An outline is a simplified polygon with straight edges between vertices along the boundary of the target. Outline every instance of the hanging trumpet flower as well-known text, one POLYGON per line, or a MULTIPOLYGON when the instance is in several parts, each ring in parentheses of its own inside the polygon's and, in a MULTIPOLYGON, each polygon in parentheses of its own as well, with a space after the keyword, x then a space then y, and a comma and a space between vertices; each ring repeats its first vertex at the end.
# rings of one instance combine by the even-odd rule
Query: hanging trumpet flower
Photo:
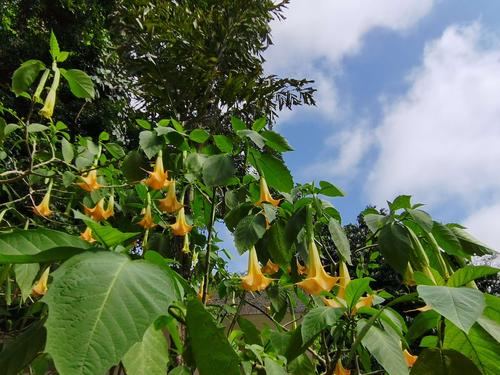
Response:
POLYGON ((169 185, 171 183, 168 179, 168 172, 164 169, 163 164, 162 151, 160 151, 157 157, 153 171, 154 172, 148 172, 149 177, 143 182, 148 186, 155 190, 159 190, 169 185))
POLYGON ((56 97, 56 92, 59 85, 60 77, 60 72, 54 61, 52 68, 54 72, 54 76, 52 84, 50 89, 45 100, 43 108, 39 112, 42 116, 48 119, 52 118, 55 105, 56 97))
POLYGON ((186 234, 184 237, 182 252, 186 254, 188 254, 190 253, 190 249, 189 234, 186 234))
POLYGON ((279 199, 274 199, 271 195, 268 188, 267 183, 264 177, 262 176, 261 175, 260 182, 260 200, 255 204, 259 206, 263 204, 262 203, 266 202, 271 204, 276 207, 278 206, 281 200, 279 199))
POLYGON ((97 241, 92 237, 92 231, 90 227, 86 227, 85 231, 80 234, 80 238, 81 238, 86 241, 90 243, 93 243, 97 241))
POLYGON ((150 203, 148 204, 146 208, 142 210, 143 216, 143 218, 137 224, 141 226, 145 229, 149 229, 153 228, 158 224, 155 224, 152 216, 150 203))
POLYGON ((50 203, 51 191, 53 183, 52 180, 51 180, 47 191, 40 204, 33 207, 33 211, 36 215, 47 218, 53 214, 53 211, 49 208, 50 203))
POLYGON ((418 358, 418 356, 413 355, 410 353, 406 349, 403 351, 403 355, 406 363, 408 367, 412 367, 417 360, 418 358))
POLYGON ((48 289, 48 278, 50 271, 50 267, 48 267, 42 274, 40 278, 35 284, 32 289, 32 294, 36 296, 41 296, 45 295, 48 289))
POLYGON ((188 224, 186 220, 184 207, 182 207, 178 212, 177 216, 176 221, 175 223, 170 225, 172 232, 175 236, 183 236, 190 232, 192 230, 192 226, 188 224))
POLYGON ((101 221, 106 220, 110 217, 114 215, 114 197, 113 194, 110 198, 106 209, 104 209, 104 203, 105 199, 101 198, 98 202, 93 208, 89 208, 84 205, 84 211, 86 215, 90 216, 93 220, 97 221, 101 221))
POLYGON ((255 247, 252 247, 249 252, 248 270, 247 275, 241 278, 242 286, 245 290, 250 291, 261 291, 267 288, 267 287, 272 281, 272 279, 265 277, 260 268, 255 247))
POLYGON ((280 267, 279 266, 279 265, 272 262, 269 258, 266 264, 261 270, 264 274, 272 275, 278 272, 280 267))
POLYGON ((176 187, 175 180, 172 180, 168 187, 167 196, 163 199, 159 200, 159 207, 161 211, 169 213, 174 213, 181 209, 184 206, 177 200, 176 193, 176 187))
POLYGON ((337 363, 334 370, 334 375, 350 375, 351 371, 349 369, 345 369, 342 364, 341 360, 339 359, 337 362, 337 363))
POLYGON ((97 171, 98 170, 94 169, 87 173, 87 174, 84 178, 83 176, 79 177, 84 181, 76 184, 85 191, 91 192, 98 189, 102 187, 102 185, 98 183, 97 178, 97 171))
POLYGON ((338 280, 338 277, 333 277, 326 273, 321 263, 318 250, 312 237, 309 244, 309 255, 308 271, 306 279, 296 284, 310 294, 316 295, 324 291, 330 291, 336 284, 338 280))

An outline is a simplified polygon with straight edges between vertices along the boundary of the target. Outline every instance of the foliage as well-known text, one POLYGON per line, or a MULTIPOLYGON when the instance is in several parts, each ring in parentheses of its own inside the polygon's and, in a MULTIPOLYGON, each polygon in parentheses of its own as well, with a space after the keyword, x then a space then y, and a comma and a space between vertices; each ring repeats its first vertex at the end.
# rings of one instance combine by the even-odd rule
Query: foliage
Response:
MULTIPOLYGON (((0 250, 1 319, 5 340, 0 352, 0 367, 12 375, 24 371, 43 373, 52 366, 61 374, 101 374, 123 368, 130 374, 158 373, 211 375, 220 373, 269 374, 348 373, 385 372, 389 374, 428 373, 430 367, 444 374, 460 368, 470 373, 499 374, 499 362, 491 359, 498 350, 500 311, 498 298, 478 290, 473 280, 497 273, 497 268, 467 264, 474 257, 492 252, 458 225, 438 223, 408 196, 398 196, 383 213, 371 208, 363 213, 368 239, 357 238, 355 249, 341 224, 341 215, 327 199, 344 193, 326 180, 316 184, 295 184, 281 154, 291 150, 287 141, 253 112, 263 107, 245 108, 248 118, 220 117, 220 127, 192 128, 191 120, 153 112, 133 124, 138 134, 129 147, 120 146, 114 134, 103 131, 96 137, 72 135, 67 124, 57 120, 59 85, 66 81, 75 101, 92 100, 95 89, 91 77, 66 62, 63 47, 52 33, 50 40, 50 60, 28 60, 13 72, 12 89, 29 104, 26 112, 3 105, 0 109, 1 158, 0 250), (248 274, 243 277, 229 273, 216 230, 220 217, 232 233, 238 251, 249 254, 248 274), (382 289, 385 276, 364 266, 355 250, 367 256, 371 265, 380 259, 396 273, 391 291, 382 289), (264 329, 241 316, 250 305, 270 321, 264 329), (253 293, 267 296, 269 309, 251 301, 253 293), (356 263, 356 277, 349 270, 349 263, 356 263)), ((220 18, 211 2, 205 4, 220 18)))

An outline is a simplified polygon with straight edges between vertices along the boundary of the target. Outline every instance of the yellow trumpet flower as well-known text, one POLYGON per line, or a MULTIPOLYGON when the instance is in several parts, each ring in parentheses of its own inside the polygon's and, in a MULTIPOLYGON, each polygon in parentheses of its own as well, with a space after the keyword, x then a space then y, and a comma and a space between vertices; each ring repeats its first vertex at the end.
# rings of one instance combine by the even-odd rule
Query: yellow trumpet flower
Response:
POLYGON ((50 205, 51 187, 52 186, 49 186, 49 190, 47 191, 40 204, 33 207, 33 211, 35 215, 41 216, 46 218, 52 215, 53 213, 49 206, 50 205))
POLYGON ((334 370, 334 375, 350 375, 351 371, 349 369, 345 369, 342 365, 342 363, 340 359, 337 362, 337 363, 334 370))
POLYGON ((156 160, 153 172, 149 172, 149 177, 143 182, 154 190, 159 190, 169 185, 171 183, 168 179, 168 172, 164 169, 163 165, 162 152, 160 151, 156 160))
POLYGON ((97 178, 97 170, 94 169, 87 173, 87 174, 84 178, 83 176, 79 177, 84 181, 82 182, 77 183, 78 186, 84 190, 90 192, 98 189, 102 187, 102 185, 98 183, 97 178))
POLYGON ((141 226, 145 229, 149 229, 153 228, 158 224, 155 224, 152 215, 151 210, 151 206, 149 205, 144 209, 143 210, 143 217, 137 224, 141 226))
POLYGON ((190 253, 190 249, 189 234, 186 234, 184 237, 182 252, 186 254, 188 254, 190 253))
POLYGON ((87 208, 89 207, 84 206, 84 211, 86 215, 90 216, 93 220, 97 221, 101 221, 106 220, 110 217, 114 215, 114 198, 112 195, 108 202, 107 209, 104 209, 104 198, 100 199, 98 203, 92 208, 87 208))
POLYGON ((50 89, 45 100, 43 108, 39 111, 40 115, 48 119, 52 118, 56 100, 56 92, 59 85, 60 76, 60 72, 58 68, 54 65, 54 78, 50 89))
POLYGON ((341 260, 339 264, 339 283, 340 287, 338 292, 337 295, 338 298, 345 299, 345 291, 347 286, 350 282, 351 280, 347 267, 346 263, 341 260))
POLYGON ((172 232, 175 236, 183 236, 190 232, 192 230, 192 226, 188 224, 187 224, 185 216, 185 211, 183 206, 179 211, 177 215, 177 218, 175 223, 170 225, 172 232))
POLYGON ((42 274, 40 278, 35 284, 32 288, 32 294, 36 296, 41 296, 45 295, 48 289, 47 285, 48 281, 48 277, 50 272, 50 267, 48 267, 42 274))
POLYGON ((242 286, 245 290, 250 291, 261 291, 267 288, 267 287, 272 281, 272 279, 265 277, 260 268, 255 247, 252 247, 249 252, 248 270, 247 275, 241 278, 242 286))
POLYGON ((326 273, 321 263, 318 250, 312 238, 309 245, 309 256, 308 271, 306 279, 296 284, 310 294, 316 295, 324 291, 330 291, 336 284, 338 280, 338 277, 333 277, 326 273))
POLYGON ((272 262, 269 258, 265 266, 263 267, 262 267, 261 271, 266 274, 272 275, 278 272, 280 268, 279 265, 272 262))
POLYGON ((261 176, 260 181, 260 198, 256 205, 260 206, 265 202, 269 203, 276 207, 278 206, 281 200, 282 199, 277 199, 277 200, 273 198, 272 197, 269 191, 266 180, 263 176, 261 176))
POLYGON ((406 349, 403 351, 403 355, 408 367, 412 367, 417 360, 418 358, 418 356, 413 355, 406 350, 406 349))
POLYGON ((170 184, 169 185, 166 197, 163 199, 159 200, 159 206, 160 210, 164 212, 171 213, 176 212, 182 208, 183 206, 177 199, 176 195, 175 180, 172 180, 170 184))
POLYGON ((80 235, 80 239, 81 238, 86 241, 90 243, 93 243, 97 241, 92 237, 92 232, 91 228, 87 227, 84 232, 83 231, 80 235))

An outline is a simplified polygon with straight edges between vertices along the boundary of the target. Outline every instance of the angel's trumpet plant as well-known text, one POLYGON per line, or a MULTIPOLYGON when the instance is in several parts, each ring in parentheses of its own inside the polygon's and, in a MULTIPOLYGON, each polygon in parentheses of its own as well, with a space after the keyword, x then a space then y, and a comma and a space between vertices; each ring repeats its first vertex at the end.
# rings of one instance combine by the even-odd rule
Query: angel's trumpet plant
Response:
POLYGON ((92 235, 92 231, 90 227, 87 227, 84 232, 83 231, 80 235, 80 239, 81 238, 86 241, 90 243, 92 243, 96 242, 92 235))
POLYGON ((410 353, 406 349, 403 351, 403 355, 406 363, 408 367, 412 367, 417 360, 418 358, 418 356, 413 355, 410 353))
POLYGON ((177 200, 176 193, 176 185, 175 180, 172 180, 168 187, 167 196, 159 201, 159 209, 164 212, 173 213, 178 211, 184 206, 177 200))
POLYGON ((37 296, 41 296, 45 295, 48 289, 48 278, 50 271, 50 267, 48 267, 42 274, 40 278, 35 284, 32 288, 32 294, 37 296))
POLYGON ((52 180, 49 185, 48 189, 41 202, 37 205, 33 206, 33 211, 36 215, 47 218, 53 214, 53 211, 49 208, 50 202, 51 193, 52 185, 52 180))
POLYGON ((114 215, 114 196, 111 196, 108 202, 107 208, 104 210, 104 198, 101 198, 98 202, 93 208, 89 208, 84 205, 84 211, 86 215, 90 216, 93 220, 97 221, 101 221, 106 220, 110 217, 114 215))
POLYGON ((261 270, 264 274, 272 275, 278 272, 280 267, 279 266, 279 265, 272 262, 269 258, 266 264, 261 270))
POLYGON ((260 181, 260 196, 259 200, 256 204, 260 207, 264 202, 269 203, 276 207, 278 206, 281 200, 279 199, 274 199, 271 195, 265 179, 262 175, 260 181))
POLYGON ((94 169, 87 173, 87 174, 84 178, 83 176, 79 177, 84 181, 76 184, 85 191, 91 192, 98 189, 102 187, 102 185, 98 183, 97 178, 97 171, 98 170, 94 169))
POLYGON ((158 224, 155 224, 152 216, 150 203, 148 204, 146 208, 143 209, 143 217, 137 224, 141 226, 145 229, 149 229, 153 228, 158 224))
POLYGON ((192 226, 187 223, 185 215, 185 210, 183 206, 178 212, 177 215, 176 221, 175 223, 170 225, 172 232, 175 236, 184 236, 192 230, 192 226))
POLYGON ((335 286, 338 281, 338 277, 333 277, 326 273, 323 267, 320 259, 318 250, 312 237, 309 244, 309 254, 308 271, 306 279, 298 283, 297 285, 312 295, 317 295, 324 291, 330 291, 335 286))
POLYGON ((351 371, 349 369, 345 369, 342 364, 341 360, 339 359, 335 367, 333 375, 350 375, 351 371))
POLYGON ((55 106, 56 96, 56 92, 59 85, 60 77, 60 71, 54 62, 52 68, 54 72, 54 76, 52 84, 50 89, 45 100, 44 105, 40 111, 39 110, 40 115, 48 119, 52 118, 55 106))
POLYGON ((263 274, 259 265, 258 259, 255 247, 252 247, 249 252, 248 270, 247 275, 241 278, 242 287, 248 291, 261 291, 267 288, 267 287, 272 281, 272 279, 268 278, 263 274))
POLYGON ((149 177, 143 182, 148 186, 155 190, 160 190, 170 184, 170 182, 168 179, 168 172, 164 169, 163 164, 162 152, 160 151, 157 157, 153 171, 154 172, 148 172, 149 177))
POLYGON ((323 299, 324 303, 328 306, 335 308, 346 307, 345 298, 345 293, 347 286, 351 280, 346 264, 342 259, 339 263, 339 288, 335 299, 323 299))

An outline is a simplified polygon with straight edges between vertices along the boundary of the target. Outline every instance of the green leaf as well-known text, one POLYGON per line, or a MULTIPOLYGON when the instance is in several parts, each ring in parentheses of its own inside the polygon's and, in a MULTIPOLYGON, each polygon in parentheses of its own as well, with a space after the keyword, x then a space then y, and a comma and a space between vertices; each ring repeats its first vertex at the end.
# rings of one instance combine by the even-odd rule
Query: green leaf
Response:
POLYGON ((237 135, 241 138, 248 137, 258 148, 262 149, 265 145, 265 140, 260 134, 255 131, 247 129, 243 129, 245 130, 241 130, 237 131, 237 135))
POLYGON ((224 135, 214 135, 213 137, 216 145, 219 149, 221 151, 225 153, 232 153, 233 149, 233 144, 232 140, 228 137, 224 135))
POLYGON ((430 286, 418 285, 417 289, 419 296, 434 310, 454 323, 458 327, 467 333, 472 326, 482 314, 485 306, 485 302, 483 294, 479 290, 468 288, 454 288, 442 286, 430 286))
POLYGON ((259 239, 263 237, 266 232, 266 225, 264 216, 260 214, 253 216, 248 216, 242 219, 238 224, 234 232, 234 239, 236 247, 240 254, 242 254, 247 250, 253 246, 259 239))
POLYGON ((366 292, 370 291, 369 283, 373 280, 370 278, 358 278, 350 281, 346 288, 345 292, 345 296, 346 302, 348 307, 351 308, 355 305, 361 296, 366 292))
POLYGON ((252 125, 252 130, 259 132, 266 126, 266 123, 267 121, 265 117, 261 117, 261 118, 256 119, 252 125))
POLYGON ((306 222, 306 218, 307 212, 306 207, 302 207, 296 211, 288 221, 285 228, 285 238, 287 247, 291 248, 297 239, 297 237, 302 229, 305 227, 306 222))
POLYGON ((45 328, 43 326, 43 322, 37 321, 27 328, 19 335, 9 341, 6 342, 0 352, 0 368, 2 371, 2 375, 17 375, 29 365, 44 348, 46 336, 45 328))
MULTIPOLYGON (((382 367, 386 370, 389 375, 401 375, 408 374, 408 369, 402 353, 400 341, 397 337, 386 332, 374 325, 370 327, 361 341, 362 345, 368 350, 382 367)), ((363 327, 368 323, 363 319, 358 322, 357 329, 359 335, 363 327)))
POLYGON ((84 72, 80 70, 76 69, 71 69, 67 70, 63 69, 60 69, 61 75, 65 78, 69 85, 71 91, 75 97, 85 99, 94 99, 95 93, 94 85, 91 78, 84 72))
POLYGON ((350 245, 347 237, 341 225, 336 219, 330 218, 328 226, 329 231, 333 241, 337 249, 343 258, 347 263, 351 265, 351 256, 350 245))
POLYGON ((248 344, 253 344, 262 345, 262 342, 260 337, 260 333, 259 331, 252 322, 246 319, 241 316, 238 316, 237 322, 239 327, 243 332, 245 336, 245 342, 248 344))
POLYGON ((158 154, 158 153, 162 148, 163 145, 162 138, 158 136, 152 131, 146 131, 148 130, 140 132, 139 137, 139 144, 142 149, 148 158, 150 159, 158 154))
POLYGON ((45 65, 41 61, 37 60, 28 60, 23 63, 12 75, 12 90, 16 95, 20 95, 23 92, 27 91, 31 86, 39 75, 40 71, 45 69, 45 65))
POLYGON ((120 244, 123 244, 130 239, 136 237, 142 233, 138 232, 122 232, 108 224, 101 224, 93 220, 87 216, 75 210, 74 209, 74 214, 75 218, 83 220, 86 225, 91 228, 93 237, 98 240, 108 248, 113 247, 120 244))
POLYGON ((266 371, 266 375, 287 375, 287 371, 283 365, 278 363, 274 360, 269 357, 265 357, 264 360, 264 366, 266 371))
POLYGON ((40 132, 50 129, 46 126, 41 124, 35 123, 33 123, 28 125, 28 133, 33 133, 40 132))
POLYGON ((241 220, 248 215, 249 211, 255 206, 248 202, 243 202, 228 212, 224 217, 224 221, 227 227, 231 232, 235 230, 236 227, 241 220))
POLYGON ((130 182, 134 182, 139 181, 143 179, 148 175, 146 171, 150 168, 148 162, 140 152, 133 150, 135 151, 130 151, 124 159, 121 165, 121 170, 126 179, 130 182))
POLYGON ((326 181, 320 181, 319 184, 320 185, 320 189, 318 193, 323 195, 332 197, 345 196, 345 194, 342 190, 330 183, 326 181))
POLYGON ((61 141, 62 152, 63 158, 66 163, 70 163, 73 159, 74 155, 73 147, 71 143, 65 138, 63 137, 61 141))
POLYGON ((467 253, 463 251, 460 242, 457 237, 449 227, 438 222, 434 221, 433 224, 432 234, 441 249, 442 248, 447 254, 463 257, 468 257, 467 253))
POLYGON ((234 131, 236 134, 236 132, 247 128, 244 122, 241 120, 233 116, 231 118, 231 124, 234 131))
POLYGON ((186 324, 190 339, 195 362, 200 375, 217 375, 221 374, 230 375, 239 375, 239 358, 227 340, 223 328, 217 326, 210 313, 206 311, 201 302, 196 299, 191 299, 187 305, 186 324))
POLYGON ((421 228, 427 232, 431 232, 433 228, 433 221, 430 215, 424 211, 423 210, 413 209, 407 209, 407 211, 413 219, 421 228))
POLYGON ((476 279, 499 273, 500 269, 488 266, 480 266, 468 265, 462 268, 461 268, 454 272, 448 280, 447 285, 451 287, 458 287, 466 284, 476 279))
POLYGON ((379 214, 368 213, 363 216, 363 218, 370 231, 373 233, 377 232, 382 226, 384 226, 389 219, 389 218, 390 217, 379 214))
POLYGON ((290 192, 293 187, 293 179, 290 172, 283 162, 283 161, 269 154, 263 154, 252 151, 251 153, 255 162, 250 159, 254 166, 262 171, 269 186, 281 192, 290 192))
POLYGON ((400 209, 410 209, 411 207, 411 196, 407 195, 401 195, 397 197, 396 197, 394 201, 392 203, 388 202, 388 205, 391 211, 396 211, 400 209))
POLYGON ((135 119, 136 123, 142 128, 147 130, 151 130, 152 127, 150 122, 146 120, 142 119, 135 119))
POLYGON ((50 53, 53 59, 53 60, 57 60, 60 54, 60 50, 58 42, 56 37, 52 30, 51 32, 50 37, 50 44, 49 42, 50 48, 50 53))
POLYGON ((468 255, 475 255, 479 256, 484 255, 493 254, 494 250, 490 249, 490 248, 483 244, 466 231, 458 227, 455 226, 450 228, 459 241, 462 248, 468 255))
MULTIPOLYGON (((500 374, 500 361, 498 361, 498 356, 500 352, 500 343, 493 339, 482 327, 477 324, 473 325, 468 334, 466 334, 448 320, 446 324, 444 343, 443 344, 444 348, 452 349, 456 350, 472 360, 484 375, 496 375, 500 374)), ((460 372, 465 374, 466 372, 460 372)))
POLYGON ((408 343, 411 344, 417 339, 427 332, 437 327, 438 321, 439 323, 440 316, 436 311, 431 310, 420 313, 416 316, 411 325, 405 337, 408 343))
POLYGON ((112 366, 118 363, 132 346, 143 338, 145 332, 159 315, 165 313, 171 303, 179 297, 175 293, 175 282, 160 268, 143 260, 133 261, 126 256, 108 252, 80 254, 67 261, 52 274, 53 280, 43 301, 49 306, 48 320, 45 325, 47 332, 47 342, 45 350, 53 358, 56 368, 61 375, 94 374, 103 374, 112 366))
POLYGON ((474 364, 466 357, 454 350, 433 348, 423 350, 419 356, 411 371, 411 375, 452 375, 456 374, 479 375, 481 374, 474 364))
POLYGON ((146 331, 141 341, 134 344, 125 355, 122 361, 127 375, 165 375, 169 359, 167 340, 162 331, 155 328, 153 323, 146 331))
POLYGON ((199 144, 206 142, 210 136, 210 134, 206 131, 202 129, 195 129, 190 133, 189 138, 189 139, 197 143, 201 143, 199 144))
POLYGON ((382 227, 380 232, 378 241, 381 252, 384 257, 386 262, 394 269, 401 274, 405 272, 409 259, 409 255, 412 251, 412 243, 407 231, 401 224, 395 223, 391 223, 382 227))
POLYGON ((285 235, 285 225, 282 221, 278 221, 273 224, 269 230, 267 230, 263 237, 262 246, 274 262, 285 265, 285 264, 289 264, 293 256, 293 252, 291 247, 287 246, 285 235))
POLYGON ((47 229, 33 229, 29 230, 15 230, 9 233, 4 233, 0 234, 0 263, 32 263, 47 262, 66 259, 74 255, 87 250, 91 247, 87 242, 76 236, 65 233, 47 229))
POLYGON ((14 270, 17 283, 21 291, 22 301, 24 302, 31 294, 35 278, 37 276, 40 266, 36 263, 30 263, 28 264, 17 264, 14 266, 14 270))
POLYGON ((223 154, 208 156, 203 165, 203 179, 204 183, 208 186, 219 186, 227 184, 233 175, 235 171, 234 166, 232 160, 227 154, 223 154))
POLYGON ((279 134, 273 131, 267 130, 261 132, 261 134, 265 139, 265 144, 269 147, 278 152, 282 152, 293 151, 293 149, 289 144, 285 138, 279 134))
POLYGON ((113 158, 120 159, 124 157, 125 156, 125 152, 123 148, 119 144, 115 143, 106 143, 104 146, 109 153, 110 153, 113 158))
POLYGON ((320 306, 322 307, 317 307, 311 310, 304 316, 301 327, 302 342, 306 343, 313 339, 324 330, 332 327, 343 314, 345 309, 336 308, 332 308, 327 306, 320 306))

